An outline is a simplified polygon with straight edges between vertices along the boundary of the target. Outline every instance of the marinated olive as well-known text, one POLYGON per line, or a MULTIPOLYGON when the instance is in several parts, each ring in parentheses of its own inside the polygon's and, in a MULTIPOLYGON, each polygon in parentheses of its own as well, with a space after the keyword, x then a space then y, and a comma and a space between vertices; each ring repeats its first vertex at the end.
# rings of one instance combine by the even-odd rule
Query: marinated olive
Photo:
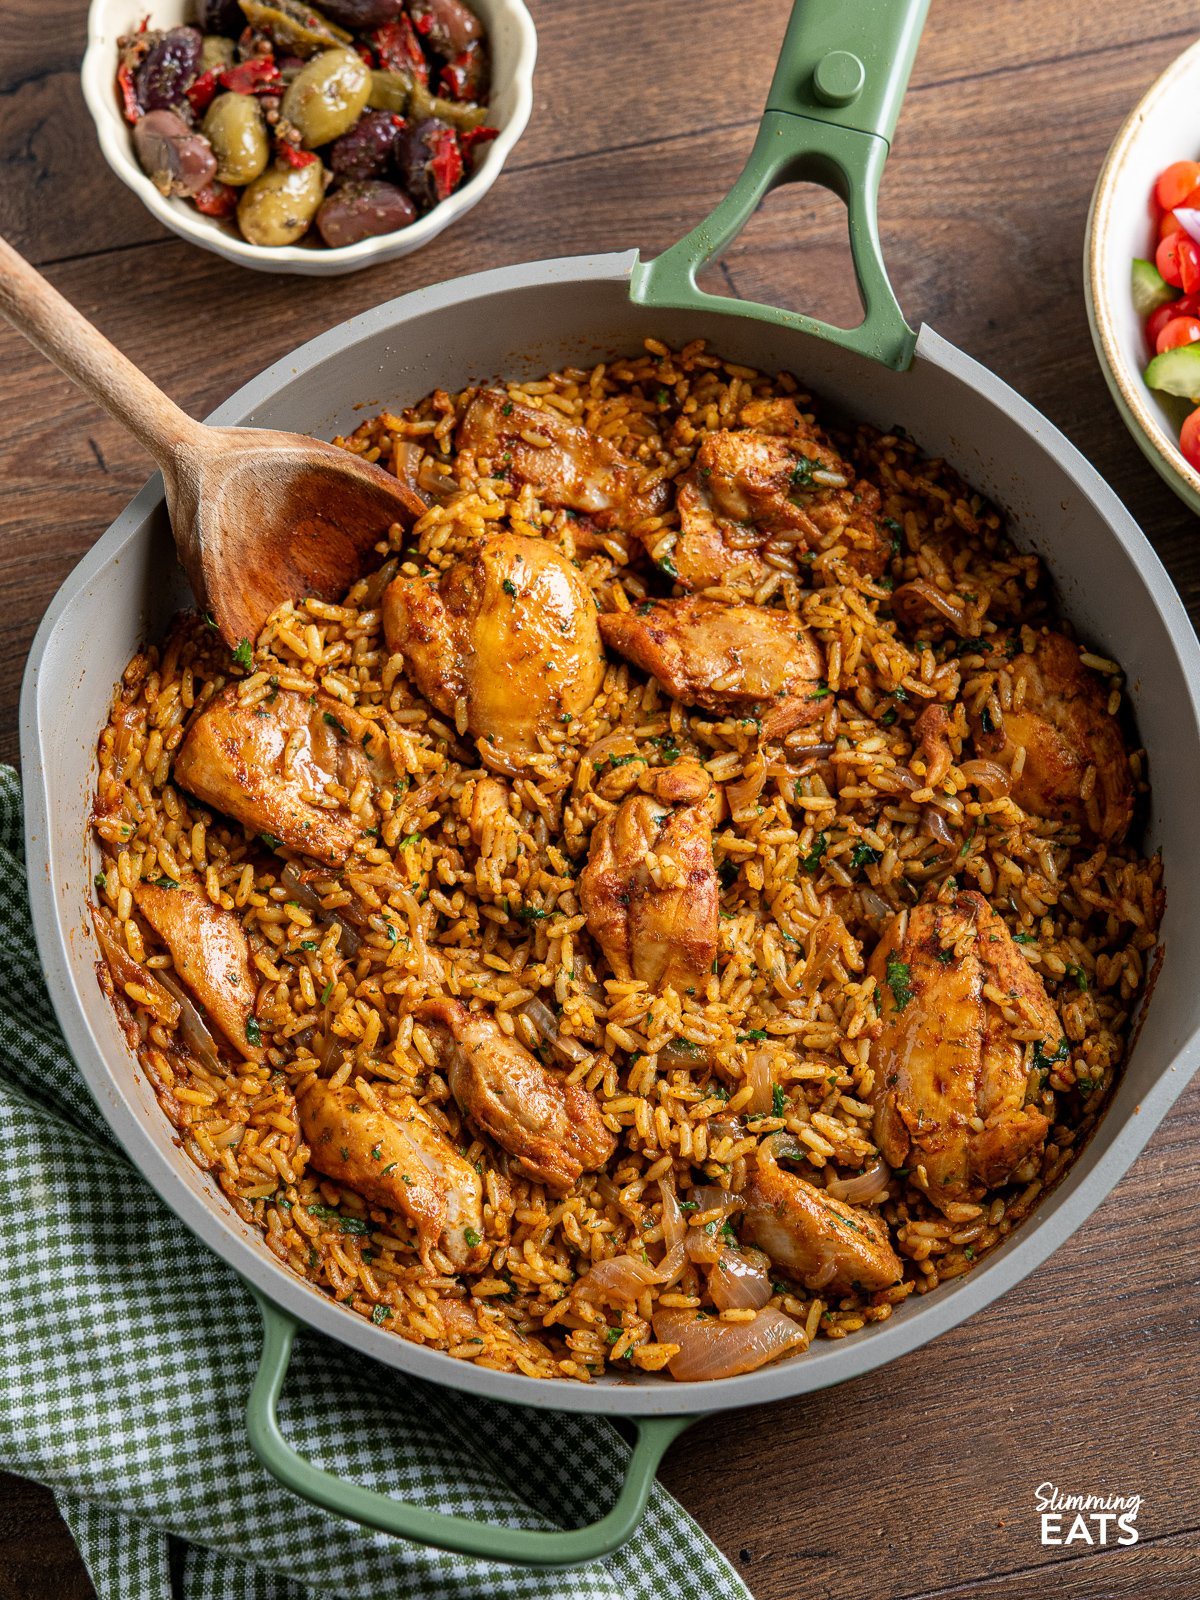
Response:
POLYGON ((191 26, 169 29, 155 42, 137 67, 134 82, 138 102, 144 112, 175 109, 186 101, 186 91, 199 73, 202 48, 202 34, 191 26))
POLYGON ((270 147, 263 115, 255 96, 227 91, 218 95, 212 102, 204 119, 202 131, 211 144, 217 163, 217 179, 223 183, 238 187, 248 185, 263 172, 268 163, 270 147))
POLYGON ((211 183, 216 173, 216 162, 207 140, 194 132, 176 113, 166 110, 154 110, 143 116, 133 127, 134 145, 140 164, 163 195, 194 195, 211 183))
POLYGON ((372 70, 368 104, 373 108, 403 115, 408 105, 413 83, 411 76, 397 70, 372 70))
POLYGON ((324 9, 336 22, 349 29, 370 29, 396 19, 403 12, 403 0, 323 0, 324 9))
POLYGON ((393 232, 406 227, 417 219, 417 208, 406 194, 393 184, 373 179, 345 183, 325 199, 317 215, 317 226, 327 246, 335 248, 393 232))
POLYGON ((427 210, 448 196, 457 186, 463 175, 463 161, 455 130, 437 119, 428 118, 420 122, 408 125, 398 131, 395 147, 396 166, 405 187, 420 209, 427 210))
POLYGON ((325 182, 324 168, 318 159, 298 167, 282 164, 272 166, 244 189, 237 211, 238 222, 243 235, 251 244, 274 247, 292 244, 306 232, 322 202, 325 182))
POLYGON ((370 70, 354 50, 340 48, 325 51, 308 61, 287 89, 281 104, 281 115, 298 130, 305 149, 311 149, 336 140, 353 125, 366 104, 371 85, 370 70))
POLYGON ((336 178, 347 180, 364 180, 381 177, 387 172, 392 157, 399 121, 391 112, 377 110, 366 110, 352 129, 334 143, 328 155, 328 165, 336 178))
POLYGON ((233 65, 234 61, 234 43, 230 38, 217 34, 208 34, 203 37, 200 64, 201 72, 213 71, 218 72, 233 65))
POLYGON ((351 35, 300 0, 241 0, 241 10, 252 27, 268 36, 277 49, 306 59, 319 51, 352 43, 351 35))
POLYGON ((434 95, 417 82, 413 87, 409 99, 408 112, 413 120, 436 119, 464 132, 481 125, 486 118, 487 110, 484 106, 464 105, 434 95))
POLYGON ((245 18, 236 0, 196 0, 195 8, 198 25, 205 34, 214 34, 236 39, 245 27, 245 18))
POLYGON ((452 57, 458 55, 472 42, 482 37, 483 29, 479 19, 461 0, 410 0, 409 9, 418 32, 422 34, 433 49, 443 56, 452 57))

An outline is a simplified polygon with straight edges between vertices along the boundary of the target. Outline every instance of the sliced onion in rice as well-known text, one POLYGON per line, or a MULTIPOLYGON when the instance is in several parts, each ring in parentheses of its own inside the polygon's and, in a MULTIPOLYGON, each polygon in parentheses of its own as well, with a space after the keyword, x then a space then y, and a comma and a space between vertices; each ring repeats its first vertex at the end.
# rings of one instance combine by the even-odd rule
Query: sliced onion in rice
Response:
POLYGON ((548 1006, 535 996, 518 1008, 518 1014, 526 1016, 540 1036, 562 1057, 573 1064, 595 1061, 594 1053, 573 1038, 560 1035, 557 1020, 548 1006))
POLYGON ((924 831, 937 842, 951 849, 956 849, 956 841, 941 810, 932 804, 922 809, 922 826, 924 831))
POLYGON ((826 1192, 834 1198, 854 1204, 869 1204, 886 1192, 891 1178, 891 1170, 883 1160, 878 1160, 863 1173, 848 1179, 830 1178, 826 1184, 826 1192))
POLYGON ((713 1046, 697 1044, 682 1038, 677 1038, 660 1048, 657 1054, 657 1062, 659 1070, 691 1069, 711 1066, 714 1059, 713 1046))
POLYGON ((645 1288, 653 1286, 667 1287, 677 1279, 686 1265, 686 1236, 689 1230, 672 1187, 663 1180, 658 1180, 663 1205, 662 1224, 666 1254, 657 1266, 625 1254, 596 1263, 578 1279, 571 1292, 571 1297, 597 1303, 636 1300, 645 1288))
POLYGON ((973 637, 976 630, 970 618, 970 607, 960 596, 944 593, 933 583, 926 579, 918 578, 901 585, 894 593, 892 599, 893 612, 905 626, 914 627, 923 622, 945 618, 962 637, 973 637))
POLYGON ((871 887, 865 887, 860 890, 860 898, 864 908, 870 915, 881 918, 890 917, 893 909, 880 894, 871 887))
POLYGON ((663 1240, 669 1256, 685 1239, 688 1232, 688 1226, 672 1185, 660 1178, 658 1184, 662 1201, 662 1218, 663 1240))
POLYGON ((738 780, 725 784, 725 796, 731 812, 735 815, 756 802, 765 785, 767 775, 765 766, 760 757, 752 766, 751 771, 738 780))
POLYGON ((657 1341, 679 1345, 679 1350, 667 1364, 673 1378, 682 1381, 699 1381, 729 1377, 752 1371, 791 1350, 807 1348, 808 1340, 804 1327, 775 1308, 766 1307, 750 1322, 723 1322, 715 1318, 701 1316, 693 1311, 673 1308, 657 1310, 652 1321, 657 1341))
POLYGON ((284 867, 281 876, 281 883, 293 900, 312 913, 323 926, 335 924, 342 930, 339 942, 339 952, 347 958, 353 960, 361 949, 361 938, 344 916, 323 907, 320 896, 305 882, 295 862, 289 862, 284 867))
POLYGON ((611 755, 630 755, 637 751, 637 741, 629 730, 622 728, 611 732, 592 745, 587 751, 584 758, 592 763, 593 768, 598 768, 611 755))
POLYGON ((1010 774, 996 762, 985 759, 973 759, 961 764, 960 771, 968 783, 988 789, 995 798, 1005 796, 1010 792, 1012 784, 1010 774))
POLYGON ((365 580, 363 595, 360 605, 362 610, 374 610, 379 604, 385 590, 395 576, 399 565, 398 557, 393 556, 365 580))
POLYGON ((719 1223, 710 1223, 703 1227, 690 1229, 685 1244, 685 1248, 688 1259, 694 1263, 707 1266, 713 1265, 719 1258, 726 1245, 719 1232, 719 1223))
POLYGON ((743 1122, 738 1116, 731 1117, 711 1118, 706 1125, 711 1140, 720 1140, 726 1138, 739 1140, 745 1137, 746 1130, 743 1122))
POLYGON ((689 1193, 689 1200, 695 1202, 696 1214, 700 1215, 719 1209, 724 1216, 744 1209, 745 1201, 742 1195, 716 1185, 706 1185, 693 1188, 689 1193))
POLYGON ((748 1116, 760 1116, 769 1115, 773 1109, 774 1087, 771 1069, 772 1055, 770 1051, 759 1049, 752 1053, 745 1082, 751 1086, 751 1095, 746 1107, 748 1116))
POLYGON ((769 1276, 764 1264, 738 1251, 726 1248, 721 1253, 708 1277, 708 1290, 713 1302, 720 1310, 739 1309, 759 1309, 771 1298, 772 1290, 769 1276))
POLYGON ((176 1001, 179 1007, 178 1036, 189 1052, 206 1068, 219 1075, 226 1071, 220 1060, 215 1040, 189 997, 180 984, 165 971, 155 975, 176 1001))

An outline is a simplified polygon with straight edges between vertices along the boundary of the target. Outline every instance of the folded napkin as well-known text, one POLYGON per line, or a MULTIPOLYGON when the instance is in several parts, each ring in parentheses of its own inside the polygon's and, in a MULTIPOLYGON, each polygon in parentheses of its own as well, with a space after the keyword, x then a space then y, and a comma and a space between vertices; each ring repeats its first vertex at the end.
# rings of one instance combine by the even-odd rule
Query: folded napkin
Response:
MULTIPOLYGON (((620 1552, 586 1567, 546 1573, 442 1553, 371 1532, 312 1508, 278 1485, 258 1463, 246 1441, 242 1414, 256 1366, 260 1319, 239 1277, 192 1237, 120 1153, 67 1052, 44 987, 29 919, 19 783, 14 770, 0 767, 0 960, 6 981, 0 999, 0 1466, 51 1486, 103 1600, 361 1600, 470 1600, 474 1597, 569 1600, 746 1600, 747 1591, 721 1554, 671 1496, 656 1486, 641 1530, 620 1552)), ((602 1515, 615 1498, 629 1451, 604 1420, 531 1411, 477 1399, 408 1379, 314 1333, 300 1339, 280 1412, 285 1434, 311 1459, 353 1480, 432 1508, 530 1528, 576 1526, 602 1515)))

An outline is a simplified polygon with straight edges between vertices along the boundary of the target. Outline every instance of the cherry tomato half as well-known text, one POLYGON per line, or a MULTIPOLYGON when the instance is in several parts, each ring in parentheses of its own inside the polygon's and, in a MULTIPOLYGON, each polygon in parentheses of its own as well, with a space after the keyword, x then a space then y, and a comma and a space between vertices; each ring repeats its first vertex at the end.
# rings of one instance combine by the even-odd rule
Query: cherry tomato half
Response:
POLYGON ((1159 239, 1163 240, 1175 234, 1186 232, 1185 227, 1172 210, 1163 214, 1159 223, 1159 239))
POLYGON ((1177 256, 1182 278, 1182 286, 1186 294, 1193 294, 1200 291, 1200 247, 1189 235, 1176 241, 1177 256))
POLYGON ((1183 281, 1182 269, 1179 257, 1179 246, 1181 241, 1187 239, 1187 234, 1181 233, 1173 234, 1162 240, 1158 246, 1155 258, 1157 269, 1166 282, 1175 287, 1182 287, 1183 281))
POLYGON ((1182 204, 1193 191, 1200 186, 1200 163, 1192 161, 1179 161, 1170 165, 1159 175, 1155 187, 1155 197, 1166 212, 1182 204))
POLYGON ((1184 422, 1180 437, 1180 449, 1185 458, 1194 469, 1200 471, 1200 407, 1191 412, 1184 422))
POLYGON ((1179 308, 1181 301, 1175 300, 1159 307, 1147 317, 1145 324, 1145 333, 1147 342, 1151 350, 1157 350, 1157 340, 1162 331, 1171 321, 1179 318, 1180 314, 1179 308))
POLYGON ((1200 319, 1189 316, 1175 316, 1169 320, 1158 334, 1155 344, 1156 353, 1161 354, 1165 351, 1200 341, 1200 319))

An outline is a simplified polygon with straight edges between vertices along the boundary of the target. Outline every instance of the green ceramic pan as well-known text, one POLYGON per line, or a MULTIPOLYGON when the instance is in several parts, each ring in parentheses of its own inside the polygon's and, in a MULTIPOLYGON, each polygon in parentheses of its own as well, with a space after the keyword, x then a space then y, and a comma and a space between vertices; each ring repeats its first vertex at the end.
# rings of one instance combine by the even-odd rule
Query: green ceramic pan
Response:
POLYGON ((87 832, 97 736, 127 658, 188 599, 166 527, 160 480, 150 482, 68 579, 36 636, 22 695, 22 729, 33 909, 40 949, 57 1014, 88 1083, 130 1157, 190 1227, 253 1286, 265 1328, 261 1371, 248 1404, 250 1440, 280 1481, 318 1505, 401 1537, 492 1559, 548 1566, 585 1562, 617 1547, 638 1525, 661 1453, 696 1415, 826 1389, 917 1348, 991 1301, 1037 1266, 1089 1214, 1122 1175, 1196 1067, 1200 990, 1174 952, 1200 946, 1200 863, 1193 845, 1193 776, 1200 768, 1200 653, 1182 607, 1151 548, 1102 479, 1050 424, 995 377, 932 332, 908 327, 886 279, 875 223, 875 194, 928 0, 798 0, 752 156, 728 199, 679 246, 646 263, 635 252, 547 261, 473 275, 383 304, 297 350, 235 394, 210 420, 314 432, 350 431, 367 402, 401 407, 429 391, 634 352, 650 334, 678 345, 702 336, 730 359, 768 370, 789 369, 848 414, 886 427, 900 421, 931 455, 944 457, 1007 512, 1015 539, 1044 559, 1081 637, 1124 663, 1155 790, 1146 848, 1163 850, 1168 896, 1162 971, 1129 1065, 1095 1136, 1052 1196, 971 1274, 903 1304, 889 1320, 742 1377, 683 1386, 659 1375, 581 1385, 489 1371, 400 1340, 288 1273, 178 1148, 96 982, 87 908, 92 871, 87 832), (306 1324, 396 1371, 501 1401, 627 1418, 638 1431, 624 1488, 614 1509, 592 1528, 558 1531, 499 1528, 406 1505, 328 1474, 300 1458, 281 1434, 275 1414, 295 1330, 306 1324), (696 269, 731 240, 770 188, 793 179, 817 180, 844 197, 865 318, 849 332, 768 307, 709 297, 696 289, 696 269))

